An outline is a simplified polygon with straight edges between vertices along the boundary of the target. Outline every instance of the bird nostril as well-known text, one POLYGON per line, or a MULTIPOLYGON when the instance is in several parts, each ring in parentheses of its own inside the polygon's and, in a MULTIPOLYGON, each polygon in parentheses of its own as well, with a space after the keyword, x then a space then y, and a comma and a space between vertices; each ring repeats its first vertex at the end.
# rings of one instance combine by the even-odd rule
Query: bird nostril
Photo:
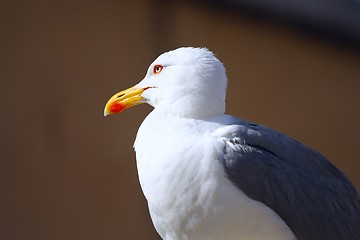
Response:
POLYGON ((120 95, 116 97, 119 98, 125 95, 126 94, 120 94, 120 95))

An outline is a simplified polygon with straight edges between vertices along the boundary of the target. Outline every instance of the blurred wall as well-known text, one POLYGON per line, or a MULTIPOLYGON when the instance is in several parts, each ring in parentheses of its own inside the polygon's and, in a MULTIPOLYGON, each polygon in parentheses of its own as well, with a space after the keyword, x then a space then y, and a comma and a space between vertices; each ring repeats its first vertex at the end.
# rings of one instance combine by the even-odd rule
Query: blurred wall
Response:
POLYGON ((137 178, 134 152, 132 146, 138 126, 151 108, 143 105, 117 116, 103 117, 103 108, 108 98, 118 91, 133 85, 142 79, 148 66, 159 53, 181 46, 205 46, 213 50, 226 66, 229 79, 227 112, 242 118, 261 123, 283 132, 318 150, 338 166, 360 187, 359 164, 356 150, 360 149, 359 104, 360 55, 350 49, 312 37, 290 27, 249 16, 189 2, 135 0, 131 1, 33 1, 0 2, 1 46, 0 97, 2 109, 0 123, 0 240, 34 239, 38 240, 53 239, 160 239, 153 228, 137 178))

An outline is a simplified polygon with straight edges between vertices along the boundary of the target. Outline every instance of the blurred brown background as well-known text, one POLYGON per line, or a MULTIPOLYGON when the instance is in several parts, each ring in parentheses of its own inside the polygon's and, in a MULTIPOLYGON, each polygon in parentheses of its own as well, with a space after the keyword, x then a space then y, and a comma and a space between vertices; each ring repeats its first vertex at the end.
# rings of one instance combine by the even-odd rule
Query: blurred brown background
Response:
POLYGON ((229 82, 227 102, 227 113, 272 127, 289 135, 318 150, 343 170, 359 189, 360 185, 358 151, 360 147, 360 87, 360 56, 358 51, 359 35, 357 31, 360 22, 351 9, 360 6, 356 2, 343 4, 341 0, 332 0, 334 11, 320 11, 316 1, 305 1, 295 8, 284 1, 274 1, 274 6, 264 5, 264 1, 231 1, 239 3, 233 5, 228 1, 149 1, 141 0, 125 1, 9 1, 0 3, 1 34, 0 39, 1 116, 0 121, 0 240, 141 239, 160 239, 153 228, 137 178, 134 152, 132 146, 137 129, 151 107, 143 105, 116 116, 103 118, 103 108, 108 98, 118 91, 133 85, 142 79, 148 66, 159 53, 182 46, 205 46, 214 51, 227 67, 229 82))

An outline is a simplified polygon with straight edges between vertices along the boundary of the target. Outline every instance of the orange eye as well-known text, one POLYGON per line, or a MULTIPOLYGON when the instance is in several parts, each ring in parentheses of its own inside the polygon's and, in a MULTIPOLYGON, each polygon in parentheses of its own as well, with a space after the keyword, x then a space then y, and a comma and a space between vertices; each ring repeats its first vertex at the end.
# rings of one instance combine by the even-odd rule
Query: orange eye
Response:
POLYGON ((162 65, 155 65, 153 69, 153 73, 156 74, 160 73, 162 71, 163 67, 162 65))

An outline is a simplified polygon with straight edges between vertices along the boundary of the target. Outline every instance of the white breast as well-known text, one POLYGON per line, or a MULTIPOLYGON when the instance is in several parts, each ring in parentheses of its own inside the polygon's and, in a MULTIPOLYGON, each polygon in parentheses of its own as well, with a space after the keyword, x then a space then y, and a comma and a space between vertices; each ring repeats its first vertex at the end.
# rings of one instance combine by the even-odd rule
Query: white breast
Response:
POLYGON ((221 162, 224 143, 220 138, 213 137, 209 131, 214 131, 219 125, 207 126, 206 131, 203 124, 199 125, 195 120, 188 120, 165 116, 159 117, 156 112, 152 112, 145 120, 140 128, 134 145, 136 153, 138 171, 141 185, 149 206, 150 214, 156 229, 163 239, 170 240, 203 240, 219 239, 226 240, 253 240, 257 239, 266 240, 286 240, 295 239, 294 235, 282 219, 272 210, 265 205, 247 197, 226 178, 221 162))

